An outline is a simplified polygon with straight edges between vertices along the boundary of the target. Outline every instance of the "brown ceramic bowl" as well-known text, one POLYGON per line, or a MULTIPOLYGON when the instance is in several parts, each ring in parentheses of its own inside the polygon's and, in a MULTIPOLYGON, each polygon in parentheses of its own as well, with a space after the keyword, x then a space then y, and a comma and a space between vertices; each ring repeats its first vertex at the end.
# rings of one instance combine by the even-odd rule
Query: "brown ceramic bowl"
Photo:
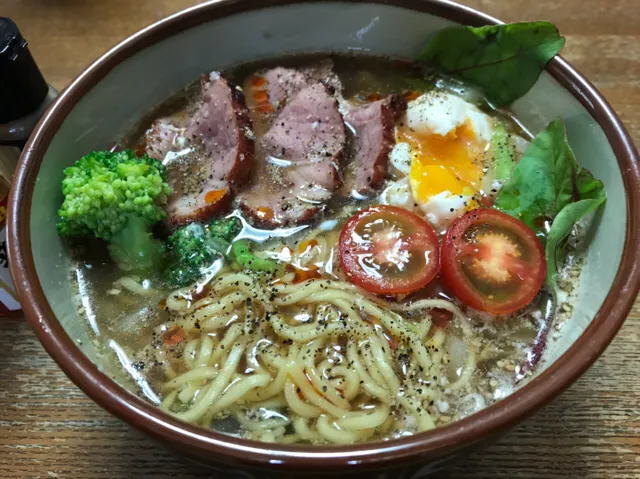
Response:
POLYGON ((55 231, 56 209, 61 202, 60 183, 63 168, 90 150, 106 147, 151 108, 203 72, 254 59, 302 51, 338 51, 362 49, 381 54, 409 58, 418 53, 432 33, 451 23, 479 26, 498 22, 493 18, 443 0, 382 0, 327 2, 276 0, 221 0, 196 6, 166 19, 130 37, 90 66, 63 92, 41 120, 27 146, 18 169, 10 198, 9 243, 13 272, 25 312, 41 342, 67 375, 98 404, 163 444, 185 456, 225 471, 224 477, 251 477, 260 470, 273 477, 351 472, 369 478, 372 470, 381 471, 375 477, 421 477, 444 466, 458 455, 508 430, 562 392, 596 360, 619 329, 634 301, 640 282, 639 255, 640 171, 637 152, 618 118, 594 87, 561 58, 553 59, 535 87, 512 107, 526 125, 537 132, 551 119, 561 115, 567 124, 569 139, 580 163, 604 181, 610 196, 592 238, 574 316, 563 328, 533 380, 502 401, 451 425, 403 439, 338 447, 285 446, 241 440, 183 423, 124 389, 102 371, 104 367, 88 337, 86 325, 71 305, 67 257, 55 231))

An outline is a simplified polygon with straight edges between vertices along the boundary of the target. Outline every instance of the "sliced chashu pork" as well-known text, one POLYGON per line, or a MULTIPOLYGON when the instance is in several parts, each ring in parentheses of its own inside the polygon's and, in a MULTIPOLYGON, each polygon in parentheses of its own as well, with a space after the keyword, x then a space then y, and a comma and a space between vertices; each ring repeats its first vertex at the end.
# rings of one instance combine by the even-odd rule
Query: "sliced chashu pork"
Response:
POLYGON ((148 155, 161 161, 164 161, 166 156, 171 152, 176 153, 185 147, 185 142, 183 136, 185 129, 164 118, 161 118, 154 121, 151 127, 145 134, 145 150, 148 155))
POLYGON ((213 73, 202 82, 203 93, 200 105, 185 126, 176 125, 165 119, 157 120, 147 134, 145 140, 147 153, 162 160, 167 166, 168 180, 173 192, 166 207, 171 224, 180 225, 195 221, 206 221, 226 207, 237 189, 248 181, 253 163, 254 143, 251 122, 242 92, 217 74, 213 73))
POLYGON ((365 195, 381 187, 387 174, 389 155, 395 144, 395 120, 407 109, 407 101, 400 95, 390 95, 389 97, 361 106, 351 108, 345 116, 345 120, 351 127, 355 137, 355 148, 351 172, 353 176, 350 180, 350 185, 357 193, 365 195))
POLYGON ((244 84, 244 90, 250 93, 248 103, 251 109, 263 113, 277 113, 301 90, 320 81, 334 90, 334 95, 341 101, 341 82, 333 70, 333 62, 329 59, 323 59, 311 66, 294 69, 280 66, 273 68, 259 71, 250 76, 244 84))
POLYGON ((340 165, 346 140, 345 127, 337 102, 330 88, 318 82, 304 88, 293 96, 275 119, 271 127, 259 141, 258 152, 260 161, 271 163, 271 178, 254 178, 251 188, 239 195, 239 203, 245 213, 261 226, 271 228, 308 222, 324 209, 333 192, 341 185, 340 165))

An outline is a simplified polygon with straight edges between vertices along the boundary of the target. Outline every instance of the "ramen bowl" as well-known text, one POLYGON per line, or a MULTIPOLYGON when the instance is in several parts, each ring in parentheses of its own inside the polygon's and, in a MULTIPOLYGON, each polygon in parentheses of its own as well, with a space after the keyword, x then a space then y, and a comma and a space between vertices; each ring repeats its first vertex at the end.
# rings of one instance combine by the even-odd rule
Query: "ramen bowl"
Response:
POLYGON ((152 109, 202 73, 258 59, 296 53, 362 51, 399 58, 415 58, 433 33, 452 24, 477 26, 499 23, 496 19, 445 0, 315 1, 259 0, 239 2, 234 0, 205 3, 171 16, 129 37, 90 66, 62 93, 40 121, 23 154, 10 197, 9 244, 13 273, 26 316, 46 349, 66 373, 96 403, 175 452, 223 472, 225 477, 281 477, 348 473, 364 477, 424 477, 440 469, 464 453, 502 434, 560 394, 597 359, 618 331, 634 301, 640 285, 639 255, 640 171, 637 152, 619 119, 593 86, 560 57, 553 59, 534 87, 511 107, 517 116, 535 132, 555 118, 564 118, 570 143, 580 163, 604 182, 609 198, 597 216, 572 316, 554 336, 532 381, 493 405, 444 427, 400 439, 343 446, 291 446, 243 440, 182 422, 141 399, 114 379, 89 336, 85 318, 80 317, 70 298, 74 293, 68 280, 70 259, 56 231, 57 210, 62 200, 60 185, 63 169, 88 151, 107 148, 152 109))

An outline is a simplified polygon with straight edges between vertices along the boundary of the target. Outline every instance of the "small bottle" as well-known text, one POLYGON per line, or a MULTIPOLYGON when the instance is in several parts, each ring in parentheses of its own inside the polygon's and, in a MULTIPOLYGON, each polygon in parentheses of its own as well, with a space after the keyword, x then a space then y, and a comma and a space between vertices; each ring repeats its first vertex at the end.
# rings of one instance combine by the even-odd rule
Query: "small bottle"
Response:
POLYGON ((20 308, 8 267, 6 218, 8 194, 11 182, 21 151, 40 118, 58 93, 47 84, 30 53, 26 42, 15 23, 8 18, 0 17, 0 316, 10 316, 19 314, 20 308))

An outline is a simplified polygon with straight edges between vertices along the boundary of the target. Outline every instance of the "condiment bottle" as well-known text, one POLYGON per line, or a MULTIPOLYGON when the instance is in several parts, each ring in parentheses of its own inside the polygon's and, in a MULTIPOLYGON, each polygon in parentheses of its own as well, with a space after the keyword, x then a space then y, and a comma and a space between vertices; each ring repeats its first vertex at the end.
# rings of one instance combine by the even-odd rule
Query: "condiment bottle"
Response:
POLYGON ((58 93, 46 83, 27 46, 26 42, 15 23, 8 18, 0 17, 0 316, 10 316, 20 314, 20 307, 8 266, 6 217, 7 217, 7 198, 13 174, 19 158, 21 149, 25 144, 40 118, 58 93))

